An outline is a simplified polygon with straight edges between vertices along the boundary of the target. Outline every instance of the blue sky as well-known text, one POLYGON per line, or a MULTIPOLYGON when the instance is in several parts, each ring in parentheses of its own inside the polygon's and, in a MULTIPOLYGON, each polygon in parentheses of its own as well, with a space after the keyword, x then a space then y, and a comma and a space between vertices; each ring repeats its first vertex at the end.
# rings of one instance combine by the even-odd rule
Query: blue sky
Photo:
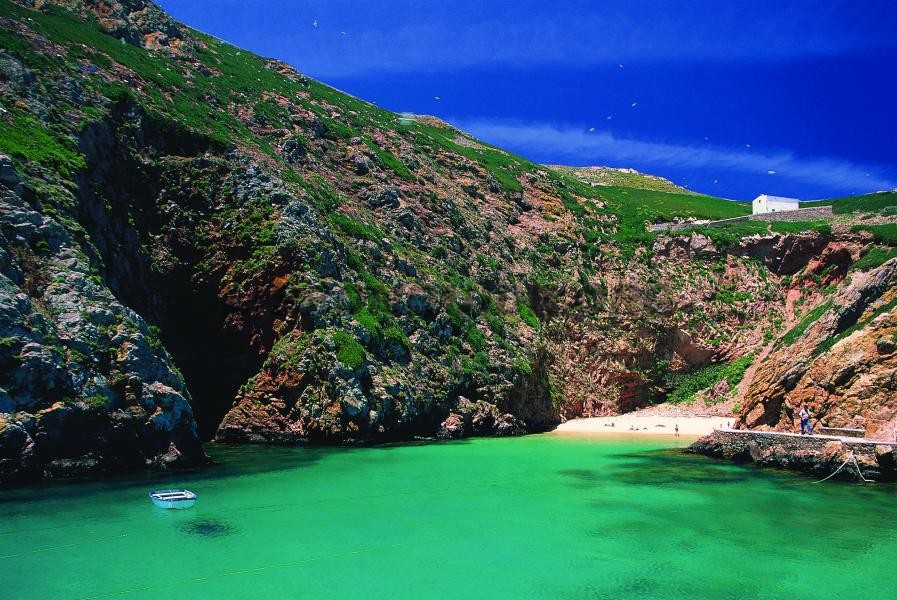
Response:
POLYGON ((897 188, 897 1, 706 1, 672 2, 625 0, 514 1, 282 0, 161 0, 162 7, 187 24, 264 55, 280 58, 317 79, 391 110, 437 115, 487 141, 543 163, 629 167, 660 175, 699 192, 747 200, 760 193, 816 198, 897 188))

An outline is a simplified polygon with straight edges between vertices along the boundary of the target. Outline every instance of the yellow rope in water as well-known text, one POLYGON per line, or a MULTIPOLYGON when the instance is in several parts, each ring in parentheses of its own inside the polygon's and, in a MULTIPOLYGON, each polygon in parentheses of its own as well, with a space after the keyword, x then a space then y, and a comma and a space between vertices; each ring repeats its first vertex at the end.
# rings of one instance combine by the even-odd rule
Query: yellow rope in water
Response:
POLYGON ((55 550, 69 548, 86 545, 99 542, 123 538, 128 536, 128 534, 120 534, 118 535, 91 540, 84 542, 75 542, 67 544, 41 548, 26 551, 7 555, 0 556, 0 560, 8 559, 26 555, 40 553, 55 550))

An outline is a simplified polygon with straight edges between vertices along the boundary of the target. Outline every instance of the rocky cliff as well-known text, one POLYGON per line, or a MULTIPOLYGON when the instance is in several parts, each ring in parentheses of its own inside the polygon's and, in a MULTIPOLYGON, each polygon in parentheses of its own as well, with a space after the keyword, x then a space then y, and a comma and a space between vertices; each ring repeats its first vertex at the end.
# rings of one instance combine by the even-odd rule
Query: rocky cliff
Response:
MULTIPOLYGON (((504 435, 544 429, 570 416, 621 412, 663 399, 700 369, 760 360, 742 404, 743 422, 777 424, 792 400, 773 364, 773 356, 794 360, 807 344, 781 349, 777 338, 809 307, 855 299, 851 315, 826 327, 836 335, 874 321, 864 312, 887 302, 891 277, 873 259, 890 251, 875 236, 841 225, 751 223, 736 230, 694 231, 666 237, 646 232, 646 222, 691 218, 719 219, 747 213, 742 204, 690 193, 633 174, 594 186, 595 172, 544 167, 490 146, 434 118, 390 113, 312 80, 285 63, 260 57, 173 22, 151 2, 98 0, 0 1, 0 446, 0 479, 202 461, 201 440, 340 443, 440 436, 504 435)), ((857 391, 827 396, 846 421, 856 417, 866 397, 857 391)), ((874 371, 884 378, 886 359, 877 346, 852 377, 874 371)), ((739 377, 714 383, 713 398, 739 396, 739 377)), ((841 361, 837 343, 818 356, 841 361)))
POLYGON ((818 426, 864 429, 870 439, 894 441, 897 434, 897 290, 897 260, 892 259, 871 272, 853 272, 848 282, 817 305, 781 339, 759 363, 746 389, 739 424, 749 428, 794 431, 797 426, 797 414, 802 404, 807 405, 818 426))

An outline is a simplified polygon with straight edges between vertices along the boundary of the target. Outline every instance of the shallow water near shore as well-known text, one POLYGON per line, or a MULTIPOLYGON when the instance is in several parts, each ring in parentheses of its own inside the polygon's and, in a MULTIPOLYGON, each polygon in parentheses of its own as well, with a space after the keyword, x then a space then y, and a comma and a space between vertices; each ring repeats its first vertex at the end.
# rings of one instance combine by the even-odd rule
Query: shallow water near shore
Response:
POLYGON ((217 465, 196 472, 111 479, 98 482, 54 484, 0 492, 0 598, 148 598, 152 597, 421 598, 491 597, 510 598, 731 598, 894 597, 894 565, 897 561, 897 486, 820 483, 791 474, 732 465, 676 452, 688 439, 539 436, 510 439, 479 439, 448 443, 345 449, 209 446, 217 465), (170 511, 154 508, 145 494, 148 489, 182 485, 200 494, 194 509, 170 511))

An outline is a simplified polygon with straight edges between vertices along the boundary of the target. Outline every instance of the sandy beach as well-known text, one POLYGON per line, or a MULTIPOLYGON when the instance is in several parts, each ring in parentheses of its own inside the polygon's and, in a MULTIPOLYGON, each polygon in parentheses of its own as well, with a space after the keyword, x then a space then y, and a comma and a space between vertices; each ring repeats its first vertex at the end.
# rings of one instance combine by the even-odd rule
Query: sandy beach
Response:
POLYGON ((714 428, 726 428, 728 422, 730 426, 735 419, 718 416, 675 416, 641 415, 633 413, 616 416, 571 419, 561 424, 553 431, 557 433, 594 434, 621 434, 674 435, 676 425, 678 425, 680 435, 687 436, 702 436, 712 433, 714 428))

